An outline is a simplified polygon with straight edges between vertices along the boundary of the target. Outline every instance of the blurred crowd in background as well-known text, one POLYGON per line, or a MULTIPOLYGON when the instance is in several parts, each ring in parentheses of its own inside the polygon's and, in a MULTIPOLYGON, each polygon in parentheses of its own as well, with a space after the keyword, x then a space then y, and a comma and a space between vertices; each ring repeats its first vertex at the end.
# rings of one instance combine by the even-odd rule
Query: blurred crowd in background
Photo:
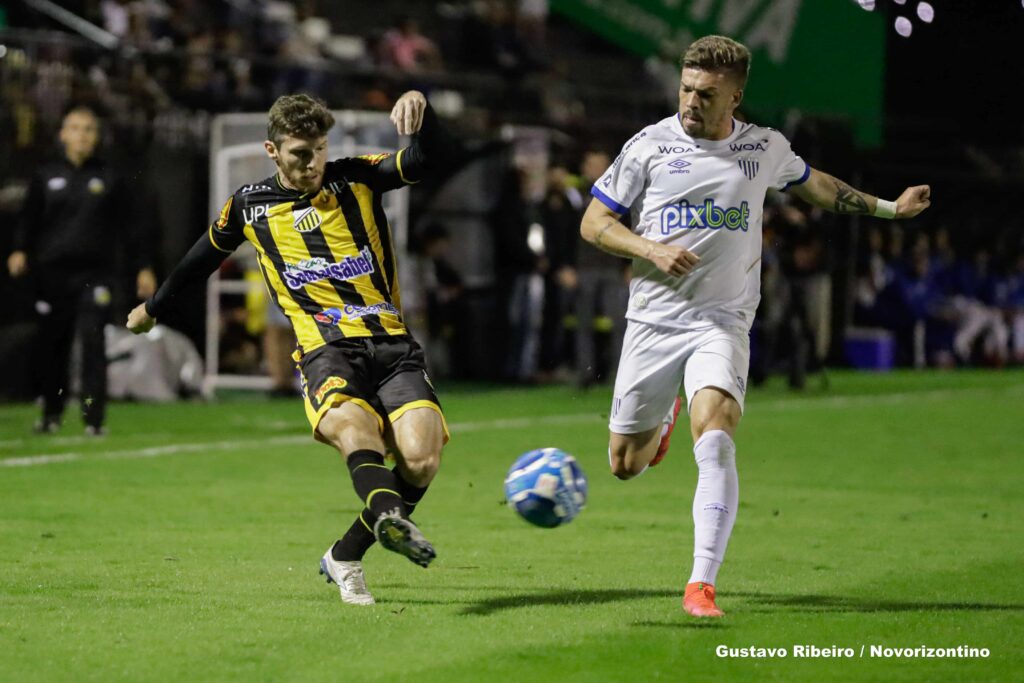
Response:
MULTIPOLYGON (((209 117, 221 112, 262 112, 282 93, 315 93, 336 109, 387 111, 401 92, 414 87, 426 92, 443 119, 475 155, 465 169, 489 175, 479 213, 489 233, 485 246, 469 252, 467 233, 454 222, 440 182, 413 188, 408 254, 419 297, 407 304, 407 316, 423 339, 436 376, 535 383, 561 380, 587 387, 612 376, 624 324, 629 264, 582 243, 577 230, 593 184, 632 133, 676 110, 677 55, 640 59, 550 13, 547 0, 480 0, 427 3, 254 0, 70 0, 60 7, 101 30, 88 36, 29 1, 5 10, 0 63, 0 218, 16 221, 28 175, 40 160, 56 153, 55 136, 62 110, 72 101, 89 101, 105 112, 104 157, 118 166, 133 188, 128 200, 148 233, 159 275, 165 275, 209 221, 209 117), (544 169, 524 168, 517 160, 514 130, 544 131, 544 169)), ((1013 183, 985 183, 984 171, 966 193, 975 199, 958 214, 933 212, 910 224, 836 218, 774 193, 769 197, 764 219, 763 299, 752 335, 752 382, 783 372, 795 388, 828 365, 939 367, 1024 364, 1024 245, 1013 183), (868 355, 855 351, 865 340, 872 346, 868 355)), ((945 186, 910 164, 900 168, 895 143, 878 152, 856 150, 840 123, 793 112, 782 121, 762 121, 744 108, 744 116, 782 129, 801 155, 872 193, 892 195, 907 184, 932 182, 938 197, 945 186)), ((238 372, 265 372, 275 365, 243 302, 225 309, 223 366, 238 372)), ((26 290, 0 275, 4 311, 0 349, 16 349, 33 314, 26 290)), ((202 314, 169 320, 201 345, 202 314)), ((125 312, 134 302, 127 286, 117 305, 125 312)))

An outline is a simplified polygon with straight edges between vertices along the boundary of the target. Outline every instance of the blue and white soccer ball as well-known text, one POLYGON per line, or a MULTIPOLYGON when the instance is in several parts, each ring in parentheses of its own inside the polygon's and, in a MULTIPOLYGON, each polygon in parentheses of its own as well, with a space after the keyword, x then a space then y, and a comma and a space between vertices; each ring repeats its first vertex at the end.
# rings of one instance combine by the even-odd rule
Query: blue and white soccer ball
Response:
POLYGON ((519 457, 511 467, 505 480, 505 493, 508 504, 525 520, 535 525, 548 528, 566 524, 572 521, 585 506, 588 488, 586 478, 574 457, 557 448, 544 448, 531 451, 519 457))

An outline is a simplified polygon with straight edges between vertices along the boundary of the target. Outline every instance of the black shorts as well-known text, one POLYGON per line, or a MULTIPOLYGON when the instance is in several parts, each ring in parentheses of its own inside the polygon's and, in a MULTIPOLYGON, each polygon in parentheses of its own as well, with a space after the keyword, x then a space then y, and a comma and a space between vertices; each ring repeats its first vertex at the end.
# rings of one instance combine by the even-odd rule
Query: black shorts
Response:
POLYGON ((448 431, 438 399, 426 371, 423 349, 411 336, 341 339, 324 345, 303 356, 299 362, 306 412, 316 438, 323 441, 318 431, 319 422, 327 411, 346 401, 359 405, 376 418, 381 433, 409 409, 425 407, 435 410, 441 418, 447 442, 448 431))

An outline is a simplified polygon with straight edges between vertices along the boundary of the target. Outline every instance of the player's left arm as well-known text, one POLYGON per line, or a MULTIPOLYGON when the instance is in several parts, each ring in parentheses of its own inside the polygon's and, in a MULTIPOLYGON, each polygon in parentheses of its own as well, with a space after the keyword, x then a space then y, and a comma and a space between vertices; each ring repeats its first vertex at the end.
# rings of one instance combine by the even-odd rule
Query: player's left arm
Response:
POLYGON ((358 158, 364 165, 362 170, 368 176, 364 182, 379 191, 386 191, 419 182, 444 165, 453 157, 459 146, 445 131, 432 107, 421 92, 413 90, 402 95, 395 104, 390 116, 399 134, 412 136, 410 145, 394 154, 376 155, 358 158))
POLYGON ((805 182, 792 186, 788 191, 813 205, 835 213, 867 215, 891 219, 901 219, 912 218, 930 206, 930 186, 924 185, 907 187, 895 202, 882 199, 853 188, 846 183, 826 173, 811 168, 809 176, 805 182))

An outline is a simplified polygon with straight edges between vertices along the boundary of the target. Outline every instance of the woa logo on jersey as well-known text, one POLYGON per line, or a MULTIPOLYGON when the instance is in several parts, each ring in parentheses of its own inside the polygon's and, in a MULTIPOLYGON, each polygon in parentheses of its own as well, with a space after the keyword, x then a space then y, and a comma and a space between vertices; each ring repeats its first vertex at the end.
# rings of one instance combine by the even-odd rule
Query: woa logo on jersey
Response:
POLYGON ((716 230, 724 227, 730 231, 740 230, 747 232, 749 225, 749 210, 747 201, 742 201, 739 207, 722 207, 717 205, 714 198, 706 198, 702 204, 691 204, 686 200, 663 207, 660 214, 660 230, 662 235, 667 235, 677 230, 688 229, 705 229, 716 230))

